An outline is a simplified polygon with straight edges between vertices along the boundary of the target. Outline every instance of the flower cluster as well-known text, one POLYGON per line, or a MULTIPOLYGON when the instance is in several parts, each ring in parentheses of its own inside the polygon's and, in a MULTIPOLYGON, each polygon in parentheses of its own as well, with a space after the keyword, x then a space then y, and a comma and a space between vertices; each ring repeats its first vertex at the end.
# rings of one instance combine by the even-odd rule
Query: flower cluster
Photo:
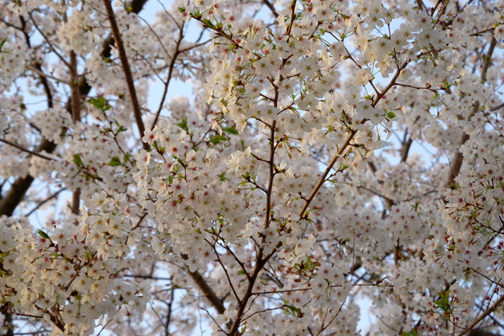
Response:
POLYGON ((0 322, 6 331, 18 328, 21 318, 29 318, 31 328, 55 335, 89 335, 107 329, 110 334, 161 335, 191 335, 204 324, 216 335, 347 335, 359 333, 359 311, 368 299, 375 318, 365 328, 369 335, 463 335, 483 320, 501 323, 497 310, 502 302, 504 199, 504 114, 501 96, 504 1, 491 1, 462 4, 452 1, 357 0, 323 1, 316 0, 270 1, 199 0, 187 3, 180 1, 160 11, 150 23, 140 13, 146 1, 111 4, 109 0, 51 2, 41 0, 4 4, 0 13, 0 124, 0 186, 11 189, 0 194, 0 322), (177 79, 193 82, 196 98, 170 96, 177 79), (151 94, 155 84, 160 86, 162 94, 151 94), (36 95, 43 103, 30 101, 36 95))

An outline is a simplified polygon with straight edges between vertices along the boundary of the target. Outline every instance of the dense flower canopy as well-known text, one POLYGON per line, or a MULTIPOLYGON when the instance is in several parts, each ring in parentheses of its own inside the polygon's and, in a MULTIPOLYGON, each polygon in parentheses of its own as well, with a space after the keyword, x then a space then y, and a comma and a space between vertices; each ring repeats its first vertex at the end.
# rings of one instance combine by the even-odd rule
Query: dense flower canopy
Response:
POLYGON ((0 335, 34 334, 39 335, 193 335, 207 332, 216 335, 465 335, 489 326, 498 334, 503 328, 504 226, 504 106, 500 90, 503 83, 504 1, 468 0, 293 0, 289 1, 213 0, 158 2, 159 11, 153 20, 143 19, 142 12, 156 1, 64 0, 4 0, 0 5, 0 216, 0 335), (182 81, 192 82, 196 94, 171 98, 168 91, 182 81), (371 314, 365 328, 358 327, 359 320, 371 314), (154 98, 158 106, 151 108, 147 101, 154 98))

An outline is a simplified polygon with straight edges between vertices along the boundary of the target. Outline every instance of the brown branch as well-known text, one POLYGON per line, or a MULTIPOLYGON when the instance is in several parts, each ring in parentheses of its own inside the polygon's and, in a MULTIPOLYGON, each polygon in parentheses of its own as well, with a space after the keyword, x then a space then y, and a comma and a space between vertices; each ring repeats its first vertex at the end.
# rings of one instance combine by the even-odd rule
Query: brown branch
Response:
MULTIPOLYGON (((453 160, 453 161, 449 177, 444 187, 454 188, 454 182, 456 178, 459 174, 463 161, 463 154, 458 150, 453 160)), ((486 81, 486 74, 491 64, 491 61, 494 50, 497 43, 496 39, 492 37, 492 40, 483 67, 481 75, 481 79, 483 83, 486 81)), ((475 101, 473 108, 465 120, 470 121, 472 117, 476 114, 480 107, 480 101, 475 101)), ((464 133, 461 140, 459 144, 460 149, 469 139, 469 135, 466 133, 464 133)))
POLYGON ((60 82, 66 84, 70 84, 70 82, 66 81, 66 80, 49 75, 48 75, 44 73, 38 68, 34 66, 27 64, 26 67, 27 68, 32 71, 36 73, 40 76, 47 78, 52 79, 58 82, 60 82))
POLYGON ((232 291, 234 295, 237 301, 239 305, 241 301, 235 289, 227 269, 223 263, 217 250, 215 246, 216 240, 215 240, 214 244, 210 243, 207 239, 204 240, 212 247, 217 258, 218 263, 220 264, 225 274, 232 291))
POLYGON ((441 0, 437 0, 436 4, 431 10, 431 17, 433 16, 438 7, 441 2, 441 0))
POLYGON ((412 145, 413 139, 410 137, 403 145, 403 147, 401 153, 401 162, 406 162, 409 152, 411 145, 412 145))
POLYGON ((458 336, 462 336, 469 332, 470 331, 481 321, 498 308, 498 307, 504 300, 504 295, 503 295, 489 308, 482 314, 465 330, 458 335, 458 336))
POLYGON ((0 142, 2 142, 18 149, 22 151, 31 154, 29 155, 34 155, 40 158, 51 161, 56 159, 41 154, 37 152, 35 152, 20 146, 10 141, 4 139, 0 139, 0 142))
POLYGON ((183 23, 181 28, 180 26, 179 33, 179 37, 176 44, 175 52, 172 58, 169 66, 168 77, 166 82, 165 83, 164 91, 160 102, 159 107, 154 120, 151 126, 151 130, 153 130, 157 123, 163 106, 165 100, 167 95, 169 85, 172 78, 172 76, 176 60, 181 51, 179 50, 180 44, 184 37, 183 32, 183 28, 184 24, 183 23))
POLYGON ((198 43, 186 48, 180 50, 179 53, 183 53, 191 50, 204 45, 213 40, 210 40, 212 39, 208 40, 204 42, 198 43))
POLYGON ((298 216, 300 219, 304 218, 306 210, 315 197, 318 191, 324 183, 327 176, 338 159, 343 153, 346 149, 357 132, 356 130, 351 130, 349 136, 343 145, 339 150, 337 154, 329 164, 323 174, 318 183, 308 198, 307 198, 305 203, 298 216))
POLYGON ((65 65, 70 68, 70 65, 60 53, 54 48, 52 44, 48 38, 41 30, 36 23, 34 18, 33 17, 29 11, 28 14, 32 21, 34 26, 36 29, 46 42, 51 50, 52 50, 65 65))
POLYGON ((70 72, 71 80, 70 78, 71 94, 71 101, 72 119, 74 123, 80 121, 80 96, 78 79, 79 79, 77 71, 77 56, 74 51, 70 51, 70 72))
POLYGON ((166 336, 172 335, 169 332, 169 328, 171 320, 172 310, 173 303, 174 299, 174 293, 176 288, 177 287, 172 285, 171 288, 170 296, 170 300, 168 304, 168 310, 166 318, 165 328, 165 332, 166 336))
POLYGON ((274 164, 275 142, 275 133, 276 121, 273 121, 271 126, 270 141, 270 148, 269 171, 269 180, 268 187, 266 195, 266 210, 265 229, 269 228, 270 215, 271 209, 271 197, 274 178, 274 164))
MULTIPOLYGON (((249 283, 246 291, 242 299, 238 301, 239 305, 236 317, 229 331, 228 335, 233 336, 237 333, 249 299, 253 294, 252 290, 259 274, 263 267, 273 255, 276 252, 274 251, 264 258, 263 257, 263 248, 261 247, 257 255, 255 267, 252 275, 248 276, 247 275, 249 283)), ((268 162, 269 164, 269 177, 268 188, 266 193, 267 197, 265 226, 265 230, 269 228, 269 224, 271 207, 271 195, 273 188, 273 184, 275 172, 274 162, 275 144, 274 137, 275 133, 276 121, 273 121, 271 126, 270 141, 270 158, 268 162)), ((275 88, 275 97, 274 102, 276 107, 278 99, 278 90, 275 88)), ((266 242, 263 236, 262 243, 266 242)))
MULTIPOLYGON (((125 76, 132 105, 135 119, 140 135, 141 140, 145 134, 145 128, 143 123, 142 118, 140 107, 134 84, 133 76, 131 70, 125 49, 121 38, 119 29, 116 21, 114 12, 110 0, 103 0, 107 13, 111 28, 122 65, 125 76)), ((149 150, 150 146, 146 143, 142 141, 143 147, 145 150, 149 150)))
POLYGON ((38 70, 37 74, 38 73, 40 77, 40 80, 42 84, 47 98, 47 102, 48 108, 52 108, 53 106, 53 96, 51 90, 51 89, 47 80, 47 77, 43 75, 41 64, 38 62, 33 62, 33 67, 38 70))
MULTIPOLYGON (((470 336, 502 336, 499 334, 493 333, 486 331, 485 331, 481 329, 475 329, 471 331, 470 336)), ((494 322, 496 321, 495 318, 491 317, 494 321, 494 322)))
POLYGON ((274 17, 277 18, 278 16, 278 14, 275 9, 272 3, 268 0, 263 0, 263 2, 271 11, 274 17))
POLYGON ((190 276, 213 306, 219 314, 223 314, 226 309, 222 301, 208 284, 201 274, 197 271, 191 272, 187 266, 185 266, 187 271, 190 276))
POLYGON ((172 278, 164 277, 156 277, 148 275, 137 275, 129 274, 125 274, 120 276, 130 278, 136 278, 153 280, 158 281, 172 281, 172 278))
POLYGON ((37 210, 46 203, 52 199, 58 196, 60 192, 61 192, 67 189, 66 188, 62 188, 44 200, 38 203, 36 207, 31 210, 30 212, 23 216, 28 217, 37 210))
MULTIPOLYGON (((35 178, 29 175, 28 176, 21 178, 16 179, 12 184, 8 192, 0 201, 0 216, 4 215, 11 216, 17 206, 22 200, 25 194, 30 187, 35 178)), ((52 153, 56 147, 56 144, 44 138, 41 143, 34 152, 38 153, 44 150, 48 153, 52 153)))
POLYGON ((373 107, 375 107, 378 103, 381 98, 395 85, 396 85, 396 81, 400 74, 403 69, 407 66, 408 62, 409 61, 405 61, 401 67, 398 66, 398 70, 390 82, 387 86, 376 98, 372 104, 373 107))
POLYGON ((289 42, 289 40, 293 25, 295 19, 295 15, 296 4, 297 0, 293 0, 291 3, 291 15, 289 25, 286 34, 288 37, 287 42, 289 42))
POLYGON ((239 306, 238 311, 231 327, 228 334, 230 336, 235 336, 237 333, 248 301, 252 295, 252 290, 259 273, 272 255, 272 253, 265 258, 264 259, 259 256, 262 254, 262 249, 261 249, 258 256, 253 273, 250 279, 248 284, 247 289, 239 306))
POLYGON ((445 90, 443 89, 434 89, 430 87, 432 86, 419 87, 411 85, 400 83, 396 83, 393 85, 407 87, 419 90, 429 90, 433 92, 435 92, 439 90, 445 90))
POLYGON ((481 77, 482 82, 483 84, 486 80, 486 76, 488 69, 490 66, 492 62, 491 61, 493 53, 497 43, 497 41, 494 36, 493 38, 492 36, 492 40, 487 54, 485 58, 485 62, 482 70, 481 77))
MULTIPOLYGON (((16 208, 22 200, 34 180, 34 178, 29 175, 28 176, 16 179, 12 184, 8 192, 4 197, 0 197, 0 218, 2 215, 11 216, 16 208)), ((44 151, 50 154, 55 150, 56 144, 44 138, 34 152, 38 153, 44 151)), ((46 76, 41 76, 40 79, 44 88, 47 98, 48 109, 53 107, 53 97, 46 76)), ((113 39, 106 39, 102 45, 103 49, 101 55, 105 57, 110 57, 110 53, 112 49, 113 39)), ((130 7, 134 13, 138 14, 142 9, 147 0, 133 0, 130 7)), ((81 96, 87 96, 91 90, 91 87, 84 78, 79 85, 79 92, 81 96)), ((12 313, 2 312, 4 315, 6 320, 12 320, 12 313)), ((70 112, 71 108, 69 103, 67 103, 64 108, 70 112)), ((40 64, 34 64, 40 71, 41 69, 40 64)), ((7 333, 13 335, 13 330, 7 333)), ((27 41, 27 42, 30 47, 29 40, 27 41)))
POLYGON ((494 31, 495 29, 495 27, 493 27, 488 29, 480 31, 479 31, 475 33, 469 34, 469 36, 481 36, 479 35, 487 32, 494 31))
MULTIPOLYGON (((70 83, 71 89, 71 103, 72 119, 74 124, 80 121, 80 98, 77 68, 77 56, 73 49, 70 53, 70 71, 71 79, 70 83)), ((78 189, 73 192, 72 199, 72 213, 79 216, 80 212, 79 208, 80 206, 80 197, 81 191, 79 187, 78 189)), ((77 220, 74 224, 78 224, 77 220)))

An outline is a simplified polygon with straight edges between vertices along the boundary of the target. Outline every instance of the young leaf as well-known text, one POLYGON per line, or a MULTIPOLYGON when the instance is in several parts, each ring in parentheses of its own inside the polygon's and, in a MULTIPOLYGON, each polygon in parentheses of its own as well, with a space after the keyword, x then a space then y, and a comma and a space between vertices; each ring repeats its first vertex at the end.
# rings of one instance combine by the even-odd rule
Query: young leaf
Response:
POLYGON ((46 239, 49 239, 50 241, 50 238, 47 233, 46 233, 40 229, 37 230, 39 231, 37 231, 40 236, 46 239))
POLYGON ((73 162, 80 166, 84 166, 84 165, 81 158, 79 154, 74 154, 73 157, 74 158, 73 162))
POLYGON ((188 118, 184 118, 181 123, 176 123, 177 127, 178 125, 179 127, 187 132, 189 132, 188 128, 187 119, 188 118))
POLYGON ((222 130, 225 132, 232 134, 237 135, 239 134, 235 127, 231 127, 227 128, 223 128, 222 130))
POLYGON ((2 48, 5 43, 7 40, 7 38, 4 38, 0 43, 0 52, 2 52, 2 48))
POLYGON ((223 141, 227 141, 228 140, 225 136, 217 135, 210 138, 210 142, 215 145, 219 144, 223 141))
POLYGON ((97 108, 104 110, 107 104, 106 99, 103 97, 99 97, 97 98, 92 98, 90 99, 90 103, 97 108))
POLYGON ((119 158, 117 157, 112 157, 111 161, 107 164, 110 166, 118 166, 122 165, 122 164, 119 158))
POLYGON ((209 27, 213 29, 217 29, 216 28, 212 22, 208 19, 202 19, 201 21, 209 27))

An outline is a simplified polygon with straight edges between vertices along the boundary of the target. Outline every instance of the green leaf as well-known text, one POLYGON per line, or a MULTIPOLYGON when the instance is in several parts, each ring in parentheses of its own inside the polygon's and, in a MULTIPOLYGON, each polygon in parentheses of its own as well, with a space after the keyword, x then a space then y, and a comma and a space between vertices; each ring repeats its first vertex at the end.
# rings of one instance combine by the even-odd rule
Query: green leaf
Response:
POLYGON ((178 7, 178 11, 183 14, 185 13, 185 9, 181 7, 178 7))
POLYGON ((243 275, 245 275, 246 274, 244 270, 240 270, 239 269, 238 274, 243 275))
POLYGON ((220 181, 226 181, 227 179, 225 176, 226 172, 223 172, 223 173, 219 175, 220 179, 220 181))
POLYGON ((189 132, 188 128, 187 119, 188 118, 184 118, 181 123, 176 123, 177 127, 178 126, 187 132, 189 132))
POLYGON ((414 328, 410 330, 412 331, 409 333, 413 336, 417 336, 417 333, 415 329, 414 328))
POLYGON ((450 290, 446 290, 448 291, 443 291, 439 293, 438 294, 440 298, 439 299, 435 301, 436 307, 444 311, 444 312, 451 311, 450 303, 449 300, 449 296, 450 290))
POLYGON ((301 311, 300 309, 295 307, 295 306, 290 305, 286 305, 284 306, 288 309, 284 310, 287 311, 285 312, 296 317, 301 317, 302 315, 301 311))
POLYGON ((410 336, 410 334, 403 331, 402 334, 402 336, 410 336))
POLYGON ((7 40, 7 38, 4 38, 0 43, 0 53, 2 50, 2 48, 5 43, 7 40))
POLYGON ((74 154, 73 157, 74 158, 73 162, 77 164, 77 165, 84 166, 83 162, 82 161, 81 156, 78 154, 74 154))
POLYGON ((210 138, 210 142, 215 145, 219 144, 223 141, 227 141, 228 139, 224 136, 220 135, 216 135, 210 138))
MULTIPOLYGON (((127 130, 128 129, 124 127, 117 122, 117 120, 114 120, 115 123, 118 127, 119 128, 117 132, 118 133, 122 132, 127 130)), ((107 106, 105 109, 105 111, 109 109, 110 107, 111 106, 107 106)))
POLYGON ((47 233, 46 233, 40 229, 37 231, 40 236, 46 239, 49 239, 50 241, 50 238, 47 233))
MULTIPOLYGON (((171 156, 176 159, 182 166, 185 166, 183 161, 178 157, 174 155, 171 156)), ((171 185, 171 182, 170 183, 171 185)))
POLYGON ((389 112, 386 114, 389 119, 392 119, 396 117, 396 116, 393 112, 389 112))
POLYGON ((92 98, 90 99, 90 103, 97 108, 102 109, 100 110, 105 110, 106 105, 107 107, 107 102, 105 98, 103 97, 99 97, 97 98, 92 98))
POLYGON ((128 161, 129 162, 130 155, 129 152, 127 152, 124 157, 124 163, 125 165, 128 161))
POLYGON ((107 164, 110 166, 118 166, 122 165, 122 164, 119 158, 117 157, 112 157, 111 161, 107 164))
POLYGON ((215 25, 208 19, 202 19, 201 21, 207 25, 209 27, 213 29, 216 29, 215 25))
POLYGON ((239 134, 235 127, 230 127, 228 128, 223 128, 222 130, 227 133, 238 135, 239 134))
POLYGON ((340 163, 338 169, 338 170, 343 171, 347 169, 348 167, 349 169, 349 165, 345 165, 342 163, 340 163))

